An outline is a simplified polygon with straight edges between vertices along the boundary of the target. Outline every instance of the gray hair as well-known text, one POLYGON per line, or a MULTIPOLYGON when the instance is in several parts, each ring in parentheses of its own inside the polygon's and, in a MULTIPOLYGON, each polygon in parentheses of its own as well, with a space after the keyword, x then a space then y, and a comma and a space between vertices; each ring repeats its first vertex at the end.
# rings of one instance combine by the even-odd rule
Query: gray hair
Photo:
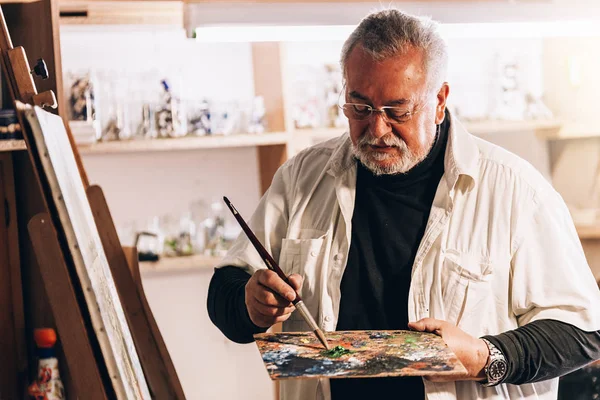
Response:
POLYGON ((428 75, 428 90, 436 90, 440 88, 446 77, 448 58, 447 46, 438 29, 440 25, 429 18, 413 16, 392 8, 372 13, 365 17, 344 43, 341 55, 341 66, 344 78, 346 78, 346 64, 352 50, 359 44, 375 60, 380 61, 390 57, 404 54, 411 47, 422 50, 424 54, 424 68, 428 75))

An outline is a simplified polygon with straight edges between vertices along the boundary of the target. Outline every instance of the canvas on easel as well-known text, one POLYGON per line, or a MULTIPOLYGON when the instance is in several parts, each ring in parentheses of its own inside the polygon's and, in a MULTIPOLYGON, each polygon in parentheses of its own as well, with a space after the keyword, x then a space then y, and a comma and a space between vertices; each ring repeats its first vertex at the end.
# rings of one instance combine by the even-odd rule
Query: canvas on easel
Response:
POLYGON ((60 117, 44 111, 38 107, 27 107, 23 112, 45 176, 64 234, 80 282, 95 333, 116 394, 118 399, 151 399, 149 391, 119 297, 102 244, 99 234, 63 121, 60 117))

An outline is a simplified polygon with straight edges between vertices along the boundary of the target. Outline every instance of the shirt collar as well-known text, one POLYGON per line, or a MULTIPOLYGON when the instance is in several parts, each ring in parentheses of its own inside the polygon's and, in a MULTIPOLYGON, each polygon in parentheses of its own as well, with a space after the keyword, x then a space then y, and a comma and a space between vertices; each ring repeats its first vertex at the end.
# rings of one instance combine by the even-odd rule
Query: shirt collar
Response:
POLYGON ((480 153, 475 139, 458 120, 449 111, 445 114, 450 120, 450 125, 448 141, 445 156, 445 171, 444 175, 448 188, 453 189, 462 175, 469 180, 468 188, 473 188, 477 182, 480 153))
POLYGON ((348 132, 347 132, 339 138, 339 144, 335 148, 329 162, 327 172, 336 178, 348 171, 356 168, 356 163, 352 149, 352 143, 348 132))

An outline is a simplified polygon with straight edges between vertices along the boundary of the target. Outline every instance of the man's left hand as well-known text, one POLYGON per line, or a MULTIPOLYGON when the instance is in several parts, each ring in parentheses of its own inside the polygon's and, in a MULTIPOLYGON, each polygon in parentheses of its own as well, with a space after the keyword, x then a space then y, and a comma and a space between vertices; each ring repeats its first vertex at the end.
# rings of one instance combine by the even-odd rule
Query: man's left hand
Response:
POLYGON ((481 380, 485 379, 485 374, 484 370, 489 356, 489 349, 483 340, 472 336, 468 334, 456 326, 448 322, 431 318, 425 318, 415 322, 408 323, 409 328, 414 330, 434 333, 442 337, 448 346, 457 356, 468 372, 467 376, 461 377, 440 377, 430 378, 431 381, 477 380, 481 380))

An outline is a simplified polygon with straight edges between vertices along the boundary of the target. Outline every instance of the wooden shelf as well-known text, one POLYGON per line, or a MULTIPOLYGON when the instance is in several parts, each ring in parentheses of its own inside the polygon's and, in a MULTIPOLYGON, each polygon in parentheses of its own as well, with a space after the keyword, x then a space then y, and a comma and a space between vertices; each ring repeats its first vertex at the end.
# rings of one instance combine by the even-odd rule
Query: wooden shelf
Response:
MULTIPOLYGON (((461 121, 467 130, 474 135, 479 135, 517 132, 534 132, 540 136, 546 138, 551 136, 560 130, 562 124, 556 120, 509 121, 495 120, 482 120, 480 121, 461 121)), ((316 143, 315 142, 327 140, 338 136, 347 131, 347 127, 343 128, 335 128, 299 129, 292 131, 292 136, 291 140, 316 143)))
POLYGON ((140 262, 140 269, 142 274, 149 273, 162 273, 181 272, 197 270, 212 270, 218 263, 221 259, 221 257, 203 255, 199 254, 185 257, 161 257, 160 261, 152 262, 140 262))
POLYGON ((183 26, 184 19, 183 14, 183 2, 170 0, 164 1, 150 0, 116 1, 59 0, 60 25, 132 25, 139 24, 183 26))
POLYGON ((14 140, 10 139, 12 140, 0 140, 0 152, 15 151, 27 150, 26 149, 26 145, 24 140, 14 140))
POLYGON ((313 138, 327 138, 327 139, 331 138, 336 137, 348 131, 348 127, 344 127, 340 128, 325 128, 303 129, 296 129, 292 131, 293 136, 305 137, 307 136, 313 138))
POLYGON ((555 140, 578 139, 585 138, 600 137, 600 129, 596 125, 589 123, 573 123, 570 122, 563 124, 561 128, 547 135, 546 138, 550 140, 555 140))
MULTIPOLYGON (((474 135, 502 133, 534 131, 545 136, 549 136, 561 129, 562 123, 557 120, 542 120, 520 121, 486 120, 478 121, 461 121, 467 130, 474 135)), ((292 135, 296 138, 308 137, 314 139, 327 139, 336 137, 347 131, 347 127, 342 128, 334 128, 298 129, 292 131, 292 135)))
MULTIPOLYGON (((301 148, 339 136, 348 130, 348 127, 340 128, 297 129, 288 133, 284 132, 257 134, 221 135, 168 139, 137 140, 101 142, 90 145, 79 145, 80 154, 105 154, 139 152, 169 151, 224 148, 260 146, 287 144, 297 144, 301 148)), ((474 121, 463 123, 468 131, 475 135, 533 131, 545 138, 550 137, 561 128, 561 123, 555 120, 546 121, 474 121)))
POLYGON ((577 225, 576 228, 580 239, 600 239, 600 225, 577 225))
POLYGON ((473 135, 479 135, 505 133, 518 132, 534 132, 537 134, 546 138, 551 136, 560 130, 561 126, 560 122, 556 120, 541 120, 519 121, 487 120, 483 120, 479 121, 462 121, 466 129, 473 135))
POLYGON ((101 142, 90 145, 79 145, 80 154, 106 154, 140 152, 171 151, 183 150, 204 149, 226 148, 275 145, 286 144, 289 136, 287 133, 266 133, 262 134, 217 135, 197 137, 188 137, 169 139, 133 140, 123 141, 101 142))
POLYGON ((38 0, 0 0, 0 5, 5 4, 24 3, 32 3, 40 1, 38 0))

